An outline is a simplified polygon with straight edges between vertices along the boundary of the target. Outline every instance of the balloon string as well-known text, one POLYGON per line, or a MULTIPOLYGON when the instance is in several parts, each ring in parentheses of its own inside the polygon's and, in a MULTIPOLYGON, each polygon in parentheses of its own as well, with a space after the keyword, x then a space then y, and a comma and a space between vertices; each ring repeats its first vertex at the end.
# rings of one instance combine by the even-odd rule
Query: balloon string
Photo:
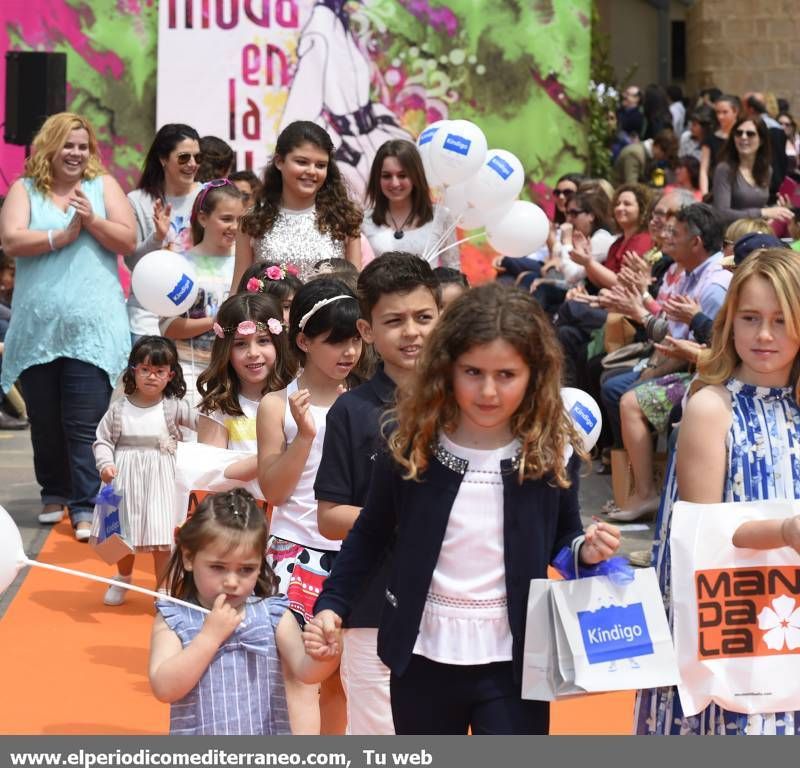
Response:
MULTIPOLYGON (((424 247, 422 251, 422 258, 427 260, 428 248, 430 241, 431 235, 433 231, 433 225, 429 231, 426 239, 424 247)), ((433 206, 433 223, 435 223, 440 209, 441 208, 441 204, 439 200, 436 200, 433 206)), ((436 246, 435 244, 434 250, 436 246)))
POLYGON ((29 559, 25 557, 22 562, 26 565, 38 567, 70 575, 81 577, 148 595, 161 600, 165 600, 208 614, 209 610, 201 606, 178 599, 166 593, 158 592, 117 580, 95 575, 29 559))
POLYGON ((447 228, 441 236, 437 240, 429 252, 427 249, 427 243, 424 251, 423 252, 423 257, 427 260, 438 255, 440 253, 439 248, 446 240, 449 235, 455 230, 463 217, 463 214, 459 214, 447 228))
POLYGON ((485 233, 482 229, 481 231, 457 241, 436 252, 433 256, 438 256, 442 253, 465 242, 484 236, 485 233))

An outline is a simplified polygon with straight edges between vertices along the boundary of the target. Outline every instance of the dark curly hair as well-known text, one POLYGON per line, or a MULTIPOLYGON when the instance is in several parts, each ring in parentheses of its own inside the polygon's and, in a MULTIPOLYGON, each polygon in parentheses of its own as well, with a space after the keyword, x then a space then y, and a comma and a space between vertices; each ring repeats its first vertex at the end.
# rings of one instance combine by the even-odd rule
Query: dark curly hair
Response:
POLYGON ((308 143, 328 154, 328 164, 326 178, 316 195, 315 204, 318 230, 322 233, 330 235, 335 241, 344 241, 351 238, 359 238, 363 213, 349 198, 346 186, 334 156, 334 148, 330 137, 324 129, 311 121, 295 121, 288 125, 277 138, 274 155, 264 171, 263 184, 254 206, 242 219, 241 230, 246 234, 255 238, 261 237, 272 228, 279 213, 283 186, 282 175, 276 164, 276 159, 282 159, 302 145, 308 143))
POLYGON ((148 364, 154 366, 169 366, 173 376, 168 382, 163 392, 163 396, 181 399, 186 395, 186 386, 176 347, 171 339, 156 335, 142 336, 133 346, 123 377, 124 393, 130 395, 136 391, 136 386, 134 370, 138 364, 148 364))

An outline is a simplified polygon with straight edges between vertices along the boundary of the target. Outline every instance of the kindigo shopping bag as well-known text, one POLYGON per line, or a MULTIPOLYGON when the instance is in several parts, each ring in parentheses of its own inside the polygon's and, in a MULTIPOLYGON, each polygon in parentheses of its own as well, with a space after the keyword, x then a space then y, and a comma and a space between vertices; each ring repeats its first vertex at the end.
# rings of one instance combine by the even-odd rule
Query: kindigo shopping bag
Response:
POLYGON ((119 513, 119 504, 122 498, 121 493, 115 492, 114 485, 110 484, 103 487, 95 500, 94 517, 92 523, 92 535, 88 541, 100 557, 108 564, 114 564, 118 562, 124 557, 133 553, 133 549, 124 538, 121 528, 119 513))
POLYGON ((677 683, 678 673, 674 651, 660 593, 653 568, 633 571, 632 579, 624 582, 605 575, 563 581, 535 580, 531 582, 525 643, 522 692, 523 698, 550 700, 578 694, 662 686, 677 683))
POLYGON ((736 549, 731 541, 738 526, 750 520, 787 518, 800 513, 800 501, 760 501, 701 505, 678 501, 673 507, 671 534, 672 593, 675 645, 681 677, 679 693, 684 714, 693 716, 713 702, 729 710, 750 715, 800 710, 800 555, 788 546, 772 550, 736 549))

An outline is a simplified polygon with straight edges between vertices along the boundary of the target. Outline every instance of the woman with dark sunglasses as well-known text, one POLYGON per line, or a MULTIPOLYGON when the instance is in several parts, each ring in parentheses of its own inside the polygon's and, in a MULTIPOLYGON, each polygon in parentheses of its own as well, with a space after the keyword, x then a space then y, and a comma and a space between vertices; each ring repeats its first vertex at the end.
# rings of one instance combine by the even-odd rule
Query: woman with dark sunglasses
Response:
POLYGON ((508 282, 513 281, 519 283, 521 275, 526 275, 529 281, 540 276, 543 264, 553 257, 560 244, 559 227, 567 221, 566 210, 569 200, 577 193, 579 185, 586 179, 584 175, 577 173, 568 173, 561 176, 557 181, 552 193, 555 206, 547 243, 538 251, 523 258, 513 258, 505 256, 499 256, 494 259, 493 266, 497 272, 502 275, 501 280, 508 282))
MULTIPOLYGON (((196 130, 185 124, 166 124, 159 129, 147 153, 137 188, 127 195, 134 209, 137 225, 137 246, 132 256, 124 260, 131 271, 145 253, 164 248, 184 253, 192 247, 190 219, 194 201, 201 187, 195 180, 201 160, 199 136, 196 130)), ((128 299, 128 314, 133 341, 144 335, 159 335, 158 317, 142 307, 132 291, 128 299)))
POLYGON ((770 160, 771 152, 768 129, 762 120, 744 117, 737 120, 732 127, 729 137, 720 154, 720 158, 714 171, 712 188, 713 204, 725 225, 742 218, 788 221, 793 220, 793 213, 789 208, 779 205, 767 207, 771 174, 770 160))

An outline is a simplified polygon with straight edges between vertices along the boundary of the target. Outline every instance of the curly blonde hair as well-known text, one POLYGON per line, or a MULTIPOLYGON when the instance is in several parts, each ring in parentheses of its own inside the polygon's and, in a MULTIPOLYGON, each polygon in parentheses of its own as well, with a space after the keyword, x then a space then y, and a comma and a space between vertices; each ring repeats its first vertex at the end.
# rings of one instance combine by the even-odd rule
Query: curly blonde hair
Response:
POLYGON ((581 458, 587 458, 579 436, 563 406, 560 393, 562 362, 562 354, 551 323, 537 302, 527 292, 490 283, 467 291, 449 306, 426 341, 413 386, 407 392, 399 391, 395 416, 398 427, 387 439, 395 461, 406 470, 404 478, 418 480, 427 467, 439 433, 452 431, 458 426, 459 412, 453 393, 453 371, 457 359, 474 347, 500 339, 509 343, 529 366, 530 378, 522 402, 512 417, 510 425, 512 433, 521 443, 518 481, 548 477, 559 487, 569 487, 570 482, 564 458, 566 448, 570 443, 581 458))
POLYGON ((49 195, 52 187, 52 159, 64 146, 72 130, 87 130, 90 156, 83 174, 83 179, 90 180, 107 173, 99 157, 98 144, 94 130, 86 118, 74 113, 64 112, 49 116, 33 140, 31 156, 26 161, 24 175, 32 179, 37 190, 44 196, 49 195))
MULTIPOLYGON (((788 334, 795 339, 800 340, 800 311, 797 307, 797 298, 800 294, 800 260, 795 252, 787 248, 769 248, 753 252, 736 268, 724 302, 714 321, 711 349, 703 355, 698 365, 700 385, 722 384, 733 375, 741 360, 735 348, 733 325, 743 285, 754 275, 765 279, 774 289, 783 314, 788 334)), ((789 380, 793 383, 796 401, 800 404, 800 354, 795 360, 789 380)))

